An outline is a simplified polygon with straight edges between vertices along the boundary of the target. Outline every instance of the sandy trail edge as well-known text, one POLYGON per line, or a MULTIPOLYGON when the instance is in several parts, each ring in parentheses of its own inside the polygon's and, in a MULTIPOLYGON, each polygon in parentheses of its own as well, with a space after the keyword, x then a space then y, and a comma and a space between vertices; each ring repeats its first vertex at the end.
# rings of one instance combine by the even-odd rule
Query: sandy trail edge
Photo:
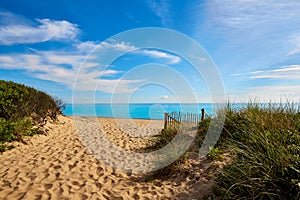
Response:
MULTIPOLYGON (((3 199, 207 199, 211 193, 211 188, 214 183, 213 178, 217 168, 222 168, 225 162, 208 162, 204 159, 190 159, 183 168, 183 172, 167 180, 162 181, 158 180, 150 182, 138 181, 142 178, 137 175, 125 173, 111 169, 100 162, 86 150, 77 134, 72 117, 67 117, 59 116, 59 122, 55 123, 48 123, 45 127, 49 130, 47 134, 34 136, 26 139, 28 144, 15 143, 16 148, 0 154, 0 198, 3 199)), ((110 138, 118 145, 123 148, 130 150, 140 147, 144 147, 146 143, 139 138, 130 138, 120 133, 119 129, 113 121, 113 119, 108 119, 100 118, 99 121, 107 131, 110 138)), ((144 125, 151 127, 148 120, 134 120, 135 123, 144 125)), ((157 122, 152 130, 156 130, 161 122, 157 122)))

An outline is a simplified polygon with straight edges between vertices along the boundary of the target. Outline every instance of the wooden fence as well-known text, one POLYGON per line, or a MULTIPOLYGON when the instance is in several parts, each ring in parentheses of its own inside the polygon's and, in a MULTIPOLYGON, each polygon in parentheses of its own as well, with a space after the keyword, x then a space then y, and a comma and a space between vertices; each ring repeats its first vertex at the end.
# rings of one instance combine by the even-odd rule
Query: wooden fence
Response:
POLYGON ((185 113, 177 112, 167 113, 167 111, 164 115, 164 128, 175 128, 175 129, 179 128, 180 124, 183 123, 194 125, 197 125, 199 122, 204 120, 204 118, 205 112, 203 108, 201 110, 201 114, 185 113))

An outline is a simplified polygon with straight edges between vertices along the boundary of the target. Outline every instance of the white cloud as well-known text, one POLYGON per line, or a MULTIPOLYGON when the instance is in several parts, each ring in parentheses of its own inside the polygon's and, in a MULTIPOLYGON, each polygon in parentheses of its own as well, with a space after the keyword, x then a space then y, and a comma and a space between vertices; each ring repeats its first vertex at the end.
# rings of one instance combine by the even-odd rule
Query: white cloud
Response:
POLYGON ((0 44, 5 45, 22 44, 37 43, 41 42, 52 41, 75 40, 79 32, 77 25, 64 20, 60 21, 53 20, 47 19, 37 19, 38 24, 37 26, 25 24, 8 24, 0 26, 0 44))
POLYGON ((280 101, 284 102, 288 100, 291 101, 299 102, 300 98, 299 99, 300 93, 300 86, 298 85, 275 85, 271 86, 261 86, 249 88, 246 96, 248 99, 253 98, 266 102, 271 101, 269 100, 280 102, 280 101))
POLYGON ((162 25, 166 26, 171 22, 170 5, 166 0, 148 0, 147 3, 149 7, 154 14, 160 18, 162 25))
POLYGON ((81 42, 73 45, 81 52, 86 53, 90 53, 92 50, 105 49, 111 50, 128 52, 133 51, 138 49, 135 46, 128 44, 124 42, 118 42, 113 40, 108 42, 106 41, 100 43, 92 41, 81 42))
POLYGON ((271 70, 269 71, 272 72, 283 72, 296 71, 300 71, 300 65, 292 65, 288 66, 284 66, 277 69, 271 70))
POLYGON ((13 54, 9 55, 3 55, 5 56, 0 55, 0 65, 2 69, 13 70, 24 70, 30 73, 31 76, 39 78, 46 80, 49 80, 67 84, 68 85, 72 84, 73 82, 73 78, 75 74, 73 70, 74 69, 67 69, 63 67, 59 66, 47 61, 43 61, 45 60, 43 55, 41 54, 34 54, 36 55, 28 54, 13 54))
POLYGON ((292 0, 288 1, 282 0, 277 1, 269 0, 259 0, 261 1, 253 0, 242 1, 240 0, 224 0, 220 1, 208 1, 206 5, 210 16, 217 20, 220 24, 232 27, 233 28, 245 29, 246 28, 256 27, 260 24, 266 24, 274 26, 277 25, 279 30, 283 27, 278 26, 278 23, 287 26, 287 25, 283 23, 293 23, 299 21, 299 14, 300 2, 297 0, 292 0))
POLYGON ((0 26, 13 25, 22 25, 31 24, 32 22, 24 17, 20 15, 6 11, 0 10, 0 26))
POLYGON ((76 25, 64 20, 59 21, 47 19, 37 19, 35 23, 15 14, 6 12, 0 12, 0 19, 4 19, 0 23, 0 45, 26 44, 53 41, 59 41, 70 40, 73 50, 38 50, 27 47, 27 53, 22 53, 0 54, 0 69, 13 70, 24 70, 29 76, 38 78, 44 80, 48 80, 64 84, 73 89, 74 80, 78 89, 83 90, 94 90, 98 83, 97 90, 110 93, 115 92, 122 93, 131 91, 134 85, 144 80, 127 80, 115 78, 114 76, 125 72, 117 70, 113 70, 113 66, 107 66, 102 64, 97 55, 91 55, 87 58, 86 56, 95 48, 109 54, 108 55, 121 52, 134 52, 150 56, 154 58, 161 58, 166 59, 169 63, 174 64, 180 61, 179 57, 163 52, 152 50, 144 50, 140 51, 137 47, 125 42, 112 40, 99 43, 95 41, 88 41, 82 42, 76 39, 80 31, 76 25), (114 88, 118 88, 116 92, 114 88), (77 72, 80 70, 79 75, 77 72))
POLYGON ((80 52, 89 53, 94 49, 95 49, 95 51, 103 49, 111 51, 111 50, 116 51, 120 51, 125 53, 127 53, 125 52, 145 55, 154 58, 163 59, 167 60, 168 64, 176 64, 180 62, 181 58, 178 56, 165 52, 156 50, 140 49, 130 44, 123 42, 111 41, 107 42, 107 41, 97 44, 97 43, 90 41, 86 41, 88 42, 82 42, 75 45, 75 46, 80 52))
POLYGON ((159 98, 162 99, 168 99, 170 97, 166 95, 163 96, 159 98))
POLYGON ((224 66, 231 66, 231 70, 239 70, 237 66, 243 66, 244 69, 251 70, 252 66, 276 65, 283 63, 287 60, 296 59, 290 56, 300 52, 300 50, 298 38, 300 34, 300 29, 299 25, 300 17, 299 13, 300 7, 300 1, 296 0, 291 0, 287 1, 283 0, 224 0, 220 1, 207 1, 199 3, 199 9, 195 9, 193 16, 196 20, 195 29, 195 33, 200 39, 205 41, 206 34, 210 34, 211 51, 215 54, 214 57, 224 66), (202 12, 199 12, 200 8, 202 12))
POLYGON ((300 78, 300 65, 291 65, 287 66, 282 66, 282 67, 270 70, 264 70, 266 71, 261 70, 259 71, 249 72, 247 76, 251 79, 278 79, 295 80, 299 80, 300 78))
POLYGON ((124 80, 114 79, 112 76, 123 72, 111 69, 107 69, 99 63, 88 62, 84 64, 79 74, 77 74, 79 68, 84 60, 84 55, 74 52, 52 51, 36 51, 35 49, 34 54, 16 54, 0 55, 0 68, 8 70, 23 70, 27 72, 32 76, 40 79, 52 81, 65 84, 70 88, 73 88, 74 81, 76 81, 76 89, 88 91, 97 89, 97 90, 110 93, 114 91, 114 89, 118 84, 118 90, 114 92, 122 93, 132 91, 133 86, 131 85, 141 81, 139 80, 124 80), (100 75, 102 79, 99 79, 100 75))
POLYGON ((126 43, 125 42, 121 42, 112 41, 108 42, 102 42, 98 48, 110 48, 121 51, 127 52, 137 50, 137 47, 134 46, 126 43))
POLYGON ((181 60, 181 58, 177 56, 164 52, 155 50, 140 50, 136 52, 139 53, 149 56, 153 58, 160 58, 167 59, 169 64, 176 64, 180 62, 181 60))
POLYGON ((73 45, 81 52, 85 52, 88 53, 93 50, 93 49, 97 47, 98 43, 93 41, 88 41, 84 42, 81 42, 77 44, 73 45))
POLYGON ((37 51, 36 54, 40 56, 46 61, 50 63, 58 65, 63 64, 69 65, 73 67, 73 68, 77 68, 81 63, 84 59, 84 55, 76 53, 77 52, 73 52, 55 51, 37 51))
POLYGON ((256 74, 263 73, 265 71, 259 70, 257 71, 249 72, 249 74, 256 74))
POLYGON ((275 103, 276 102, 283 102, 283 103, 288 101, 291 102, 291 101, 298 102, 300 101, 300 85, 280 85, 276 84, 274 85, 260 86, 256 86, 248 88, 245 88, 241 91, 229 92, 227 97, 232 101, 235 102, 244 102, 246 103, 250 101, 250 100, 260 102, 267 102, 265 103, 271 102, 275 103))
POLYGON ((116 75, 124 73, 123 71, 115 70, 110 66, 103 65, 95 56, 91 55, 86 59, 87 52, 92 48, 103 49, 108 52, 114 51, 129 52, 146 55, 155 58, 159 58, 166 59, 168 63, 173 64, 180 62, 180 57, 164 52, 153 50, 144 50, 146 49, 138 50, 136 47, 126 43, 113 41, 109 42, 104 42, 98 45, 92 41, 82 42, 74 44, 75 50, 71 51, 65 51, 61 50, 57 51, 53 50, 49 51, 45 51, 30 49, 30 53, 24 54, 20 53, 0 55, 0 68, 10 70, 23 70, 29 74, 30 76, 45 80, 48 80, 65 84, 72 89, 78 70, 81 70, 76 80, 77 88, 81 90, 94 90, 98 82, 100 83, 96 89, 105 92, 112 92, 118 83, 118 89, 116 92, 122 93, 131 91, 134 85, 144 80, 121 80, 114 77, 116 75))
POLYGON ((115 70, 106 70, 101 73, 102 76, 112 76, 123 72, 115 70))
POLYGON ((14 58, 8 55, 4 55, 0 56, 0 63, 5 64, 5 65, 11 63, 15 62, 14 61, 14 58))

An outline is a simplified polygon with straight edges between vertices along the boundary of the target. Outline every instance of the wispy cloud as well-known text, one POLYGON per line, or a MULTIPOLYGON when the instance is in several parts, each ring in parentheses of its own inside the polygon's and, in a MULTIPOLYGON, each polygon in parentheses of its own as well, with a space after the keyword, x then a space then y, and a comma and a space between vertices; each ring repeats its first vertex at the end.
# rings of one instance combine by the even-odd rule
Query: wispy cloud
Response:
POLYGON ((138 49, 134 46, 126 43, 126 42, 121 41, 119 42, 115 41, 111 41, 109 42, 102 42, 99 46, 98 48, 112 48, 116 50, 127 52, 133 51, 138 49))
POLYGON ((121 42, 114 41, 116 40, 112 40, 110 41, 99 42, 91 41, 87 41, 74 44, 75 47, 79 50, 83 52, 89 53, 91 51, 96 48, 99 49, 113 49, 126 52, 137 50, 138 48, 125 42, 119 41, 121 42))
POLYGON ((276 79, 295 80, 299 80, 300 78, 300 65, 291 65, 287 66, 282 66, 282 67, 270 70, 262 70, 250 72, 246 74, 247 77, 251 79, 276 79))
POLYGON ((181 60, 182 59, 178 56, 173 55, 165 52, 154 50, 149 50, 143 49, 145 50, 140 50, 136 52, 139 53, 149 56, 153 58, 160 58, 167 59, 169 64, 176 64, 180 62, 181 60))
POLYGON ((96 90, 109 93, 113 92, 122 93, 131 91, 134 86, 130 85, 141 81, 139 80, 120 80, 113 77, 115 75, 124 72, 106 68, 108 67, 100 64, 102 63, 92 62, 88 60, 85 62, 85 54, 81 54, 75 51, 71 52, 59 51, 40 51, 32 49, 31 48, 32 54, 12 54, 0 55, 0 68, 8 70, 22 70, 28 73, 32 76, 44 80, 49 80, 67 85, 71 89, 76 81, 76 89, 81 90, 96 90), (85 66, 81 70, 79 74, 77 73, 81 66, 85 66), (115 86, 118 85, 118 90, 114 91, 115 86), (102 79, 99 79, 100 75, 102 79))
POLYGON ((292 46, 290 50, 287 55, 291 56, 292 55, 300 53, 300 32, 297 36, 293 36, 291 40, 290 41, 291 46, 292 46))
POLYGON ((270 0, 225 0, 221 1, 207 1, 207 9, 208 7, 210 16, 212 17, 220 23, 220 25, 225 25, 234 28, 243 29, 247 28, 256 27, 262 24, 268 25, 267 30, 271 26, 277 27, 277 29, 281 29, 283 27, 278 26, 279 24, 284 25, 284 27, 288 27, 288 24, 293 24, 299 20, 299 14, 300 2, 296 0, 285 1, 283 0, 276 1, 270 0))
MULTIPOLYGON (((29 23, 25 20, 22 20, 18 25, 15 21, 11 21, 10 25, 8 20, 0 25, 0 45, 26 44, 44 42, 53 40, 54 41, 75 40, 79 32, 77 25, 64 20, 59 21, 55 20, 45 19, 37 19, 36 22, 29 23)), ((11 18, 12 13, 0 12, 1 17, 6 19, 8 14, 11 18)))
POLYGON ((290 101, 299 102, 300 100, 300 85, 284 84, 286 85, 277 84, 273 84, 275 85, 253 86, 248 88, 244 88, 241 90, 228 92, 227 96, 231 101, 238 102, 249 102, 249 100, 254 100, 258 102, 288 102, 286 101, 292 102, 290 101))
POLYGON ((114 41, 110 42, 105 42, 98 44, 95 42, 90 41, 73 44, 76 48, 72 51, 55 50, 46 51, 30 49, 30 53, 26 53, 24 54, 20 53, 0 55, 0 68, 8 70, 23 70, 27 72, 32 76, 40 79, 53 81, 55 82, 62 83, 72 88, 75 80, 78 89, 83 90, 95 90, 95 86, 98 85, 97 90, 110 93, 112 93, 117 83, 118 85, 118 92, 122 93, 131 91, 136 83, 143 81, 141 80, 125 80, 114 78, 115 75, 125 73, 122 71, 115 70, 108 66, 104 65, 98 59, 91 56, 86 60, 86 56, 91 49, 107 50, 109 52, 119 51, 124 52, 134 52, 137 54, 141 54, 156 58, 166 59, 168 63, 173 64, 177 63, 181 60, 180 57, 164 52, 153 50, 144 50, 146 49, 139 50, 135 47, 124 42, 118 42, 114 41), (77 74, 78 70, 81 70, 79 74, 77 74), (77 76, 76 80, 74 78, 77 76))
POLYGON ((161 21, 162 25, 167 26, 171 21, 170 5, 167 0, 147 0, 147 3, 149 7, 155 15, 159 17, 161 21))
POLYGON ((21 15, 20 15, 10 12, 3 10, 0 9, 0 26, 13 25, 24 25, 33 24, 32 21, 31 21, 27 19, 21 15))
POLYGON ((117 78, 125 72, 119 70, 115 70, 113 66, 108 66, 102 63, 100 59, 108 57, 102 54, 98 56, 97 51, 103 52, 108 55, 116 53, 117 56, 120 53, 133 53, 137 55, 145 55, 155 59, 162 59, 169 64, 176 64, 180 62, 181 58, 170 53, 151 49, 140 49, 126 42, 110 40, 104 42, 92 41, 80 41, 77 37, 80 31, 77 25, 64 20, 59 21, 47 19, 39 19, 32 21, 26 19, 13 13, 5 12, 0 12, 0 18, 4 19, 0 24, 0 45, 29 44, 52 41, 68 41, 70 45, 67 49, 41 50, 27 47, 27 53, 14 53, 0 54, 0 69, 11 70, 22 70, 30 76, 44 80, 54 81, 65 85, 72 89, 76 81, 76 89, 85 91, 94 90, 110 93, 123 93, 132 92, 136 84, 144 80, 117 78), (96 55, 89 55, 93 50, 96 51, 96 55))
MULTIPOLYGON (((221 1, 207 1, 203 4, 202 0, 201 9, 204 8, 204 19, 199 17, 199 23, 196 23, 196 30, 198 36, 203 38, 203 32, 209 32, 212 36, 211 38, 216 40, 215 46, 222 55, 218 55, 224 65, 232 66, 232 70, 236 69, 238 74, 241 68, 237 66, 243 65, 243 69, 253 69, 253 66, 276 65, 292 58, 292 55, 299 54, 300 50, 299 44, 300 30, 299 24, 300 18, 299 12, 300 8, 300 1, 296 0, 287 1, 283 0, 273 1, 275 0, 223 0, 221 1)), ((200 16, 197 12, 193 15, 200 16)))
POLYGON ((84 41, 86 42, 82 42, 74 44, 74 45, 80 52, 87 53, 91 52, 91 51, 98 46, 96 45, 100 45, 99 44, 98 42, 90 41, 84 41))
POLYGON ((149 49, 140 49, 130 44, 121 41, 121 42, 114 41, 106 42, 99 43, 91 41, 85 41, 87 42, 83 42, 73 45, 81 52, 88 53, 92 51, 93 49, 98 50, 103 49, 107 49, 125 52, 137 54, 140 54, 148 56, 152 58, 162 59, 166 60, 168 64, 176 64, 180 62, 181 58, 180 57, 167 52, 157 50, 149 49))
POLYGON ((242 86, 235 88, 237 89, 228 92, 230 97, 237 101, 242 102, 246 102, 250 99, 255 99, 259 101, 265 102, 269 102, 270 100, 280 102, 280 101, 284 102, 288 100, 291 101, 299 102, 300 90, 299 80, 300 78, 300 65, 288 65, 270 69, 258 70, 240 74, 234 74, 235 80, 242 82, 237 82, 242 86), (251 81, 251 86, 243 87, 243 83, 246 79, 247 82, 251 81))
MULTIPOLYGON (((12 70, 23 70, 31 74, 31 76, 46 80, 50 80, 68 85, 73 85, 73 78, 75 74, 74 70, 73 65, 77 61, 67 62, 69 60, 67 59, 63 62, 57 61, 61 58, 63 51, 60 55, 57 51, 57 56, 52 52, 50 57, 47 58, 44 54, 46 52, 37 52, 34 54, 16 54, 0 55, 0 63, 1 69, 12 70), (65 68, 64 66, 60 66, 60 64, 70 65, 72 67, 69 69, 65 68)), ((77 60, 80 60, 80 57, 78 55, 77 60)), ((75 54, 71 56, 75 59, 75 54)))
POLYGON ((272 100, 273 101, 281 102, 292 101, 299 102, 300 98, 299 99, 300 93, 300 86, 298 85, 273 85, 271 86, 262 86, 252 87, 247 90, 247 94, 245 95, 245 99, 246 101, 252 98, 252 99, 256 98, 261 101, 267 102, 272 100))

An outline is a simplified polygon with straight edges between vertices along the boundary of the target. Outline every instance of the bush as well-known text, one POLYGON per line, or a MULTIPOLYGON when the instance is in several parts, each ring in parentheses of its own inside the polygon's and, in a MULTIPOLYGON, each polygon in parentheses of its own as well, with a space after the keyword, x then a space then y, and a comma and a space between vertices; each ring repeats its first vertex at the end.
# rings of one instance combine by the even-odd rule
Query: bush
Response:
POLYGON ((7 147, 3 143, 10 142, 16 140, 22 141, 22 136, 30 136, 41 133, 41 130, 37 128, 33 128, 33 124, 39 124, 44 123, 47 116, 53 120, 57 118, 57 115, 62 113, 62 111, 65 107, 61 100, 54 98, 47 94, 30 87, 24 85, 6 81, 0 80, 0 151, 4 151, 7 147))
POLYGON ((56 118, 57 114, 61 114, 64 107, 60 99, 56 99, 45 93, 34 89, 35 88, 28 87, 24 85, 0 80, 0 118, 10 119, 11 120, 19 120, 20 118, 29 117, 33 115, 37 118, 35 119, 43 120, 47 117, 54 119, 56 118))
POLYGON ((14 136, 15 129, 14 124, 2 118, 0 118, 0 143, 9 142, 11 142, 15 140, 16 138, 15 134, 14 136))

